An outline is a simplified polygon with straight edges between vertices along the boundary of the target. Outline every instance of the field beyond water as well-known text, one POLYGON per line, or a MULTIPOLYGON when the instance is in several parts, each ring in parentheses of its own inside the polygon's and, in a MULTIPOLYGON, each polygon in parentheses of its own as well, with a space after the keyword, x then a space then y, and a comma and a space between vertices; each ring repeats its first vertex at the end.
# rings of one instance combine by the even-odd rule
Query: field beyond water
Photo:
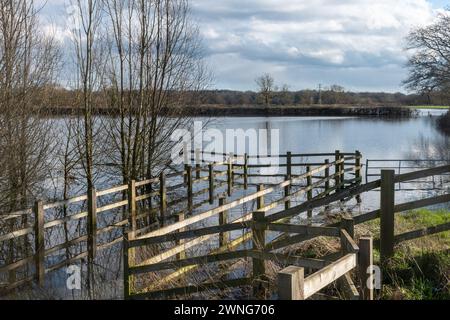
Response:
POLYGON ((450 109, 450 106, 436 106, 432 105, 432 106, 423 105, 421 106, 410 106, 407 108, 420 109, 434 109, 441 110, 450 109))

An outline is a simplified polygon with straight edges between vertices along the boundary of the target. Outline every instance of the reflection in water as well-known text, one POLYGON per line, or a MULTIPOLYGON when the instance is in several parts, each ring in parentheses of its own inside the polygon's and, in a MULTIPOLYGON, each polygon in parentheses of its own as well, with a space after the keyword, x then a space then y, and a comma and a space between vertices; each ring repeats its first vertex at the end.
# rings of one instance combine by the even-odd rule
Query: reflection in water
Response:
MULTIPOLYGON (((436 118, 447 110, 428 110, 423 110, 420 117, 408 119, 389 119, 346 117, 271 117, 229 118, 216 120, 212 126, 221 130, 232 129, 280 129, 279 151, 282 155, 289 151, 296 153, 314 153, 333 152, 337 150, 351 152, 358 150, 362 152, 363 160, 368 159, 443 159, 448 161, 450 157, 450 139, 436 129, 436 118)), ((429 196, 429 191, 403 191, 396 194, 398 204, 414 198, 429 196)), ((369 210, 379 207, 379 192, 372 192, 364 195, 363 210, 369 210)))
MULTIPOLYGON (((450 140, 437 131, 435 123, 439 112, 434 110, 430 117, 427 112, 421 117, 403 120, 383 120, 371 118, 341 117, 294 117, 272 118, 234 118, 216 119, 208 122, 208 127, 221 129, 225 133, 225 129, 265 129, 269 131, 273 129, 279 129, 280 134, 279 149, 282 154, 288 151, 295 153, 326 153, 341 150, 346 152, 361 151, 365 159, 443 159, 450 162, 450 140)), ((120 298, 122 293, 121 247, 119 245, 102 252, 96 261, 96 281, 95 286, 96 292, 89 295, 83 285, 83 290, 76 292, 70 291, 65 287, 67 276, 63 268, 48 276, 49 281, 44 290, 35 293, 30 290, 21 291, 15 298, 35 298, 40 297, 55 298, 59 297, 84 299, 89 297, 100 298, 120 298)), ((372 192, 363 195, 363 204, 361 208, 353 208, 363 212, 379 207, 379 192, 372 192)), ((429 196, 430 191, 408 191, 395 194, 397 203, 405 202, 409 199, 429 196)), ((105 178, 104 182, 109 186, 112 182, 105 178)), ((268 140, 269 151, 271 144, 277 142, 268 140)), ((111 224, 111 221, 104 221, 104 224, 111 224)), ((85 272, 83 272, 83 284, 85 280, 85 272)))
POLYGON ((222 130, 229 129, 280 129, 280 154, 289 151, 296 153, 325 152, 334 152, 334 150, 343 150, 348 151, 360 150, 363 154, 364 158, 371 159, 379 158, 384 159, 409 158, 421 150, 420 144, 425 141, 433 146, 442 145, 442 141, 449 141, 435 128, 436 117, 423 116, 411 119, 401 120, 383 120, 371 118, 343 117, 314 117, 250 118, 228 118, 216 120, 211 126, 222 130))

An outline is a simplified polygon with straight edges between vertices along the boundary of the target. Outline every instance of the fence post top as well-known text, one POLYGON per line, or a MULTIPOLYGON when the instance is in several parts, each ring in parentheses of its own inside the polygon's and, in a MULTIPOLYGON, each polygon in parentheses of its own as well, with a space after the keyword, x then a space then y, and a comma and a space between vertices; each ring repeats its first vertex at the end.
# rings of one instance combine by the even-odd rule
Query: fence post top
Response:
POLYGON ((253 211, 252 214, 252 218, 255 220, 261 221, 265 220, 266 216, 265 217, 266 212, 264 211, 253 211))
POLYGON ((298 273, 304 273, 304 269, 303 267, 293 266, 289 266, 283 269, 278 272, 280 274, 285 274, 290 275, 298 273))
POLYGON ((367 236, 363 236, 359 238, 359 241, 371 241, 371 242, 373 241, 373 237, 369 235, 365 235, 367 236))
POLYGON ((124 231, 123 237, 124 235, 124 240, 127 241, 131 240, 135 238, 135 231, 130 230, 125 232, 124 231))

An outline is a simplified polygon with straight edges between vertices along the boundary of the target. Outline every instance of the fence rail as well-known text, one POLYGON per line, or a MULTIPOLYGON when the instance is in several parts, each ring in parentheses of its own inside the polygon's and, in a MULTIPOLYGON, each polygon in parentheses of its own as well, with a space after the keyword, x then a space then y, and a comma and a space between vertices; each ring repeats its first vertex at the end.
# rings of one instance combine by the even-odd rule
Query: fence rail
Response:
MULTIPOLYGON (((34 207, 0 216, 0 223, 7 227, 0 234, 0 246, 10 253, 0 264, 0 287, 5 293, 33 280, 42 285, 48 273, 86 258, 94 259, 98 251, 109 248, 121 242, 124 230, 132 230, 136 236, 166 232, 177 227, 184 228, 190 224, 218 214, 224 217, 226 212, 235 207, 257 200, 277 188, 285 188, 285 197, 278 202, 287 206, 296 197, 323 188, 324 191, 333 179, 339 184, 329 187, 328 192, 342 185, 356 183, 360 177, 360 167, 348 168, 347 157, 361 160, 360 153, 342 153, 338 152, 327 154, 302 154, 270 155, 271 158, 278 157, 286 173, 278 175, 287 181, 274 183, 272 187, 262 190, 255 194, 237 200, 225 201, 224 199, 232 197, 238 190, 246 190, 259 184, 252 182, 252 178, 276 179, 271 175, 252 172, 267 166, 251 162, 260 158, 247 155, 239 156, 223 154, 221 159, 209 163, 205 153, 201 154, 201 159, 195 154, 194 160, 201 160, 192 165, 186 165, 182 170, 163 173, 158 177, 141 181, 135 181, 103 190, 93 190, 89 193, 60 201, 48 203, 36 201, 34 207), (61 241, 53 238, 51 232, 59 228, 69 228, 74 225, 86 226, 71 238, 61 241), (329 156, 337 157, 335 161, 322 162, 319 169, 313 168, 304 161, 298 164, 292 158, 304 159, 313 156, 322 158, 329 156), (212 205, 216 207, 194 216, 194 211, 212 205), (296 185, 304 182, 304 191, 291 191, 296 185), (59 257, 66 256, 62 261, 52 262, 49 257, 59 257), (19 254, 15 248, 24 247, 27 255, 19 254), (343 178, 350 171, 354 172, 353 180, 343 178), (329 172, 334 166, 339 170, 334 175, 329 172), (328 172, 323 177, 312 177, 321 172, 328 172), (302 168, 310 173, 294 172, 302 168), (6 274, 6 282, 2 282, 2 273, 6 274), (27 224, 21 222, 26 216, 27 224)), ((184 250, 206 241, 211 236, 207 235, 195 240, 181 243, 179 247, 170 252, 181 255, 184 250)), ((235 246, 249 238, 244 235, 240 241, 234 241, 235 246)), ((249 219, 248 215, 233 222, 245 221, 249 219)), ((171 256, 162 253, 159 258, 171 256)))
MULTIPOLYGON (((439 225, 395 235, 394 221, 396 213, 450 201, 450 194, 442 195, 395 205, 395 183, 411 181, 434 175, 448 174, 450 169, 449 165, 395 175, 394 170, 382 170, 380 179, 362 185, 355 183, 347 185, 341 175, 345 174, 340 154, 333 163, 328 162, 320 167, 308 170, 299 179, 307 179, 334 166, 336 170, 335 175, 329 175, 330 179, 320 180, 320 185, 335 180, 335 186, 327 186, 333 189, 334 193, 326 192, 295 206, 288 206, 283 210, 273 213, 268 212, 279 204, 292 200, 291 194, 280 200, 266 204, 263 198, 277 190, 292 186, 297 178, 292 178, 269 188, 260 186, 255 193, 144 235, 138 236, 132 232, 126 234, 125 243, 124 295, 126 299, 165 298, 178 295, 197 293, 206 290, 218 290, 235 286, 252 285, 254 297, 261 298, 267 297, 267 280, 265 274, 265 261, 270 260, 292 264, 279 273, 277 290, 281 299, 308 299, 333 282, 338 281, 350 299, 373 299, 373 290, 365 285, 369 276, 366 272, 373 264, 373 242, 379 243, 382 263, 393 255, 395 245, 403 241, 450 230, 450 224, 439 225), (288 223, 290 219, 305 212, 356 196, 378 188, 381 189, 380 209, 351 218, 344 218, 340 223, 324 226, 299 225, 288 223), (220 262, 239 261, 243 259, 252 260, 252 275, 238 279, 234 279, 220 285, 216 282, 207 282, 194 286, 162 289, 170 280, 174 280, 204 265, 220 262), (341 238, 341 249, 336 260, 290 257, 273 251, 320 236, 341 238), (223 217, 218 225, 196 228, 195 223, 214 216, 222 215, 235 206, 256 199, 257 203, 257 210, 245 214, 238 220, 227 222, 223 217), (243 236, 227 243, 222 240, 219 244, 219 248, 201 256, 187 257, 184 250, 199 244, 215 235, 222 239, 229 239, 230 231, 241 230, 243 236), (360 238, 358 245, 354 238, 354 226, 380 217, 380 238, 374 241, 369 237, 360 238), (155 244, 186 241, 154 257, 137 259, 137 252, 155 244), (155 283, 138 288, 134 277, 151 272, 161 272, 162 270, 169 271, 155 283), (357 266, 359 271, 359 291, 349 275, 357 266), (277 232, 278 236, 268 242, 266 236, 268 231, 277 232), (165 261, 183 250, 185 258, 165 261), (310 268, 318 271, 306 277, 304 268, 310 268), (238 249, 243 243, 251 241, 251 248, 238 249), (185 229, 191 225, 190 231, 185 229)), ((299 190, 303 193, 308 192, 309 185, 299 190)), ((355 166, 354 170, 360 170, 360 166, 355 166)))

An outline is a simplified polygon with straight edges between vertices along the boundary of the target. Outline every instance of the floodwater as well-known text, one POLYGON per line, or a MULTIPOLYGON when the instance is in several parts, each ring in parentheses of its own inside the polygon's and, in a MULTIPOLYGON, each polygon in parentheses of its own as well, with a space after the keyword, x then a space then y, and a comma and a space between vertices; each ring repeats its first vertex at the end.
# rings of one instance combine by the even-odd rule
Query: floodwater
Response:
MULTIPOLYGON (((392 160, 443 159, 448 161, 450 157, 449 138, 440 133, 436 128, 436 118, 447 110, 429 110, 423 109, 417 117, 406 119, 388 119, 357 117, 243 117, 235 118, 195 119, 195 121, 204 121, 207 128, 219 129, 226 138, 226 129, 257 129, 279 129, 279 138, 276 153, 283 154, 289 151, 293 153, 332 153, 336 150, 351 152, 358 150, 362 153, 364 165, 377 166, 405 167, 406 172, 411 164, 404 161, 402 165, 397 161, 375 163, 369 160, 392 160)), ((47 278, 50 280, 45 289, 28 290, 20 292, 11 298, 29 298, 84 299, 88 298, 105 299, 122 298, 121 246, 117 245, 98 257, 99 276, 95 282, 96 290, 92 295, 84 288, 80 291, 67 289, 68 273, 63 269, 54 272, 47 278)), ((435 184, 420 184, 396 186, 400 189, 396 194, 397 203, 428 196, 432 193, 441 192, 435 188, 435 184)), ((352 208, 356 214, 365 212, 379 207, 379 192, 370 192, 362 196, 363 204, 352 208)), ((231 221, 242 214, 242 208, 230 212, 231 221)), ((251 190, 239 192, 233 195, 233 199, 255 191, 253 187, 251 190)), ((250 153, 253 146, 247 146, 245 151, 250 153)), ((317 159, 301 159, 313 163, 317 159)), ((364 181, 366 181, 365 168, 362 169, 364 181)), ((239 153, 237 149, 223 151, 239 153)), ((379 169, 374 169, 368 172, 379 172, 379 169)), ((277 141, 272 140, 268 143, 272 145, 277 141)), ((231 238, 239 236, 237 231, 231 238)), ((420 165, 429 166, 430 162, 420 165)), ((375 177, 368 177, 369 181, 375 177)), ((292 205, 299 203, 293 201, 292 205)), ((215 242, 210 244, 216 246, 215 242)))
MULTIPOLYGON (((450 160, 450 139, 437 130, 436 119, 448 110, 428 109, 420 109, 417 117, 405 119, 393 119, 362 117, 270 117, 228 118, 209 120, 207 127, 221 130, 226 140, 226 129, 241 129, 245 131, 249 129, 256 129, 279 130, 279 140, 270 142, 270 134, 268 145, 278 143, 277 150, 279 154, 285 154, 289 151, 293 153, 332 153, 336 150, 343 152, 353 152, 358 149, 362 154, 364 167, 362 171, 364 182, 374 180, 377 176, 370 176, 366 178, 366 165, 368 165, 368 174, 375 174, 380 172, 379 167, 383 167, 395 169, 397 174, 417 170, 423 167, 442 165, 442 161, 417 163, 410 161, 391 161, 375 162, 371 160, 409 160, 428 159, 450 160)), ((431 192, 436 192, 436 186, 440 179, 426 183, 410 185, 404 184, 396 187, 399 189, 396 195, 398 203, 425 196, 431 192)), ((364 200, 362 210, 367 210, 379 207, 378 192, 362 196, 364 200)), ((251 154, 252 148, 247 145, 245 150, 251 154)), ((316 162, 317 159, 309 158, 307 162, 316 162)), ((224 146, 226 153, 238 150, 228 150, 224 146)), ((227 146, 227 140, 222 145, 227 146)), ((267 147, 269 155, 271 149, 267 147)))

